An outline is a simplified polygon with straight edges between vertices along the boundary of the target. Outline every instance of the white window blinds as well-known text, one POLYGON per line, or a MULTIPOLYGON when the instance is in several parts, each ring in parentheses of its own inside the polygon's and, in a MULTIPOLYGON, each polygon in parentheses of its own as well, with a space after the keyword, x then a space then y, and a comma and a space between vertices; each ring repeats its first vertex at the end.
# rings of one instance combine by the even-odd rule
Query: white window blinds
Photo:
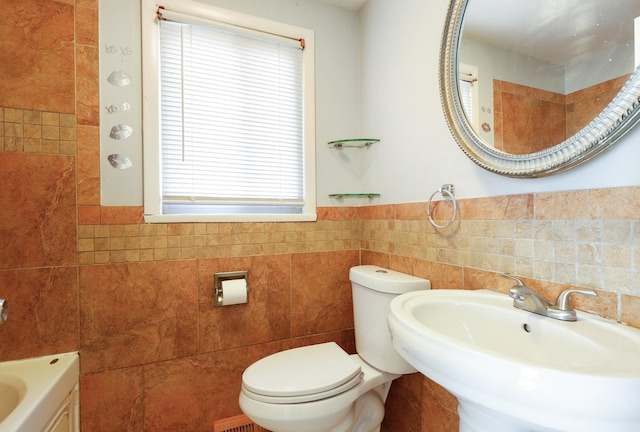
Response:
POLYGON ((469 123, 473 123, 473 116, 472 93, 473 81, 465 80, 460 78, 459 83, 460 95, 463 108, 469 122, 469 123))
POLYGON ((160 60, 160 90, 161 178, 163 213, 261 213, 300 213, 304 203, 303 60, 301 45, 294 46, 289 42, 280 43, 272 37, 261 39, 253 35, 210 26, 161 21, 159 50, 160 60))

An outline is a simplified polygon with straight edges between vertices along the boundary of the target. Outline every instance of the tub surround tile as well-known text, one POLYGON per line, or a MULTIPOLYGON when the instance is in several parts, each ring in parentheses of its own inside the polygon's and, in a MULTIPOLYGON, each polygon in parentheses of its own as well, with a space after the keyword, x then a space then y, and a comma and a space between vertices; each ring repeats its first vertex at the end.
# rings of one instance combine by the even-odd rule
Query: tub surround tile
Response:
POLYGON ((199 353, 207 352, 265 343, 291 338, 291 316, 290 257, 286 255, 275 255, 273 256, 261 256, 204 260, 198 261, 199 287, 199 353), (249 303, 222 307, 214 307, 214 273, 231 271, 248 271, 249 303))
POLYGON ((195 261, 157 263, 137 263, 103 266, 99 265, 80 267, 80 345, 83 357, 82 372, 87 373, 172 359, 195 354, 197 350, 197 270, 195 261))
POLYGON ((75 158, 67 156, 15 153, 2 153, 0 160, 0 171, 6 179, 0 199, 0 236, 2 243, 0 250, 0 268, 19 268, 45 266, 69 265, 77 263, 76 211, 75 206, 75 158))
POLYGON ((15 17, 4 22, 0 30, 0 46, 5 60, 0 64, 0 106, 36 110, 70 113, 75 112, 74 75, 74 6, 49 0, 24 0, 26 1, 4 3, 4 16, 15 17))
POLYGON ((1 296, 8 302, 9 309, 8 320, 0 326, 0 337, 3 342, 0 346, 0 360, 13 360, 78 350, 78 341, 77 276, 75 267, 58 267, 53 268, 10 270, 0 271, 1 296))
POLYGON ((80 408, 81 430, 85 432, 101 432, 105 431, 138 432, 144 430, 145 396, 143 367, 129 367, 127 368, 109 370, 98 373, 81 375, 80 388, 81 399, 80 408))
POLYGON ((76 8, 76 31, 77 43, 87 45, 98 46, 98 37, 99 33, 98 28, 98 10, 94 8, 82 7, 78 4, 76 8))
POLYGON ((353 327, 351 284, 349 280, 349 268, 359 264, 359 251, 341 251, 329 253, 319 253, 297 254, 291 256, 291 334, 295 337, 351 328, 353 327))
POLYGON ((99 126, 99 97, 100 93, 99 88, 99 54, 97 46, 76 44, 76 87, 75 91, 76 99, 76 107, 77 121, 79 125, 84 125, 99 126))
MULTIPOLYGON (((100 145, 99 128, 92 126, 80 126, 77 128, 78 152, 78 166, 77 170, 78 182, 78 206, 100 206, 100 145)), ((83 223, 82 218, 78 223, 83 223)))

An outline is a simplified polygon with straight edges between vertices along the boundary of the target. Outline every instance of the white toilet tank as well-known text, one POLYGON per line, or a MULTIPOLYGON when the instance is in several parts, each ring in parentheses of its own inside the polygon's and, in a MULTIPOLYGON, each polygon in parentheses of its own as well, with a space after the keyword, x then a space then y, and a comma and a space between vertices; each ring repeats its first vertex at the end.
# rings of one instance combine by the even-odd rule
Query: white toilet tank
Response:
POLYGON ((398 295, 413 291, 430 289, 431 285, 429 280, 424 279, 372 265, 363 265, 350 268, 350 279, 352 283, 354 322, 356 345, 357 352, 367 363, 382 371, 397 374, 413 373, 417 371, 398 354, 393 346, 387 322, 390 302, 398 295))

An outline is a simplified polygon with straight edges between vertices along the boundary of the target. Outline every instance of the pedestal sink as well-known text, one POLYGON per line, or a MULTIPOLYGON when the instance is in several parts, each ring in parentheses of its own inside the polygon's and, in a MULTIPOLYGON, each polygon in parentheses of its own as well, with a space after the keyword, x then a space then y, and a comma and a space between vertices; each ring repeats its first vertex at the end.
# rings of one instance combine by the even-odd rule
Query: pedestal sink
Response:
POLYGON ((640 330, 589 314, 578 312, 578 322, 569 322, 556 320, 514 308, 510 297, 490 290, 433 290, 408 293, 393 300, 390 307, 389 326, 395 349, 416 369, 454 394, 459 400, 460 432, 640 432, 640 330))

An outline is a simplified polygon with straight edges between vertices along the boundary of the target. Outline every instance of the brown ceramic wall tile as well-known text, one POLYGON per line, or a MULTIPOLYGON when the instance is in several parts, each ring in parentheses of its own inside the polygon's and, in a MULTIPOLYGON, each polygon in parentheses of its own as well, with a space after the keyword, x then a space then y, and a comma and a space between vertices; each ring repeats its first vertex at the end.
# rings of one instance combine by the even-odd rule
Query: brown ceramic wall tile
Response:
POLYGON ((325 220, 355 220, 359 218, 359 208, 355 207, 317 207, 317 217, 318 221, 325 220))
POLYGON ((332 341, 336 343, 346 352, 350 354, 356 353, 355 342, 355 338, 353 329, 346 329, 333 332, 329 332, 320 334, 296 338, 280 340, 268 343, 248 346, 248 363, 250 364, 269 355, 285 350, 295 348, 316 344, 324 343, 332 341))
POLYGON ((444 288, 453 289, 460 289, 462 286, 462 267, 412 258, 390 255, 390 268, 394 270, 430 280, 432 289, 440 289, 444 288))
POLYGON ((423 399, 423 377, 419 372, 402 376, 392 382, 390 390, 385 406, 385 417, 382 425, 389 431, 421 432, 422 428, 421 422, 422 416, 421 410, 422 410, 421 402, 423 399))
POLYGON ((76 44, 76 52, 76 107, 77 121, 79 125, 84 125, 99 126, 99 65, 98 61, 99 55, 98 48, 94 46, 76 44))
POLYGON ((26 0, 18 2, 3 2, 3 16, 13 18, 4 21, 0 29, 0 50, 3 54, 3 60, 0 64, 0 106, 35 110, 71 113, 75 111, 73 58, 74 54, 74 6, 47 0, 26 0))
POLYGON ((215 420, 239 414, 238 398, 241 388, 241 375, 248 364, 246 358, 246 348, 236 350, 224 351, 168 362, 151 364, 144 368, 145 388, 145 430, 161 432, 187 431, 192 432, 211 432, 215 420))
POLYGON ((158 263, 137 263, 114 265, 80 267, 80 343, 83 357, 82 372, 87 373, 166 360, 195 354, 197 349, 197 270, 195 261, 166 262, 158 263))
POLYGON ((143 207, 129 207, 115 206, 113 207, 101 207, 101 223, 106 225, 119 224, 139 224, 144 222, 143 207))
POLYGON ((568 136, 575 134, 593 120, 617 94, 628 79, 629 75, 625 75, 578 91, 567 95, 566 99, 571 108, 571 118, 568 122, 567 130, 568 136))
POLYGON ((395 219, 395 205, 380 205, 378 206, 368 206, 360 208, 360 217, 362 220, 383 219, 395 219))
POLYGON ((640 328, 640 297, 635 296, 631 296, 624 295, 622 298, 622 309, 621 313, 622 317, 622 322, 633 327, 640 328))
POLYGON ((0 243, 0 268, 12 268, 50 266, 73 264, 77 263, 75 192, 75 158, 67 156, 15 153, 3 153, 0 159, 0 171, 5 179, 0 197, 0 243))
POLYGON ((291 338, 291 320, 290 255, 275 255, 273 256, 264 256, 202 260, 198 261, 199 285, 199 349, 201 353, 251 345, 291 338), (249 303, 222 307, 214 307, 214 273, 231 271, 248 271, 249 303))
POLYGON ((98 46, 98 10, 94 8, 80 7, 79 5, 76 9, 76 42, 79 44, 98 46))
POLYGON ((94 206, 78 206, 78 225, 100 224, 101 220, 100 216, 101 214, 101 210, 99 204, 94 206))
POLYGON ((457 411, 457 402, 456 398, 439 385, 425 377, 423 381, 424 388, 423 395, 429 395, 429 397, 424 397, 422 401, 422 432, 458 432, 459 428, 459 421, 457 411))
POLYGON ((139 432, 144 430, 144 420, 145 406, 143 378, 143 367, 130 367, 122 369, 116 369, 94 374, 81 376, 80 385, 81 402, 80 406, 81 428, 82 432, 103 432, 108 431, 131 432, 139 432))
POLYGON ((388 254, 373 251, 365 250, 361 250, 361 265, 376 265, 385 268, 390 268, 389 258, 388 254))
MULTIPOLYGON (((396 213, 396 219, 401 220, 427 220, 427 212, 425 203, 421 202, 419 203, 397 204, 395 205, 396 213)), ((442 197, 438 195, 438 198, 443 198, 442 197)), ((435 196, 434 200, 438 199, 435 196)))
POLYGON ((570 220, 581 219, 595 220, 600 219, 638 219, 638 202, 640 202, 640 187, 626 187, 620 188, 575 191, 571 192, 539 193, 535 194, 535 219, 566 219, 570 220))
POLYGON ((349 268, 359 264, 359 256, 358 251, 340 251, 327 253, 293 254, 291 260, 291 306, 292 336, 302 336, 344 329, 353 328, 353 321, 351 287, 349 279, 349 268))
POLYGON ((78 178, 78 205, 84 206, 95 205, 100 205, 100 167, 99 163, 100 155, 100 143, 99 128, 94 126, 79 126, 77 129, 78 178))
POLYGON ((0 328, 0 337, 3 342, 0 346, 0 361, 19 359, 78 350, 78 320, 77 297, 78 285, 75 267, 48 268, 0 271, 1 296, 6 300, 9 307, 8 319, 0 328))
POLYGON ((512 195, 482 198, 466 199, 458 200, 460 217, 465 220, 501 220, 524 219, 529 219, 533 218, 533 194, 522 194, 518 195, 512 195))

